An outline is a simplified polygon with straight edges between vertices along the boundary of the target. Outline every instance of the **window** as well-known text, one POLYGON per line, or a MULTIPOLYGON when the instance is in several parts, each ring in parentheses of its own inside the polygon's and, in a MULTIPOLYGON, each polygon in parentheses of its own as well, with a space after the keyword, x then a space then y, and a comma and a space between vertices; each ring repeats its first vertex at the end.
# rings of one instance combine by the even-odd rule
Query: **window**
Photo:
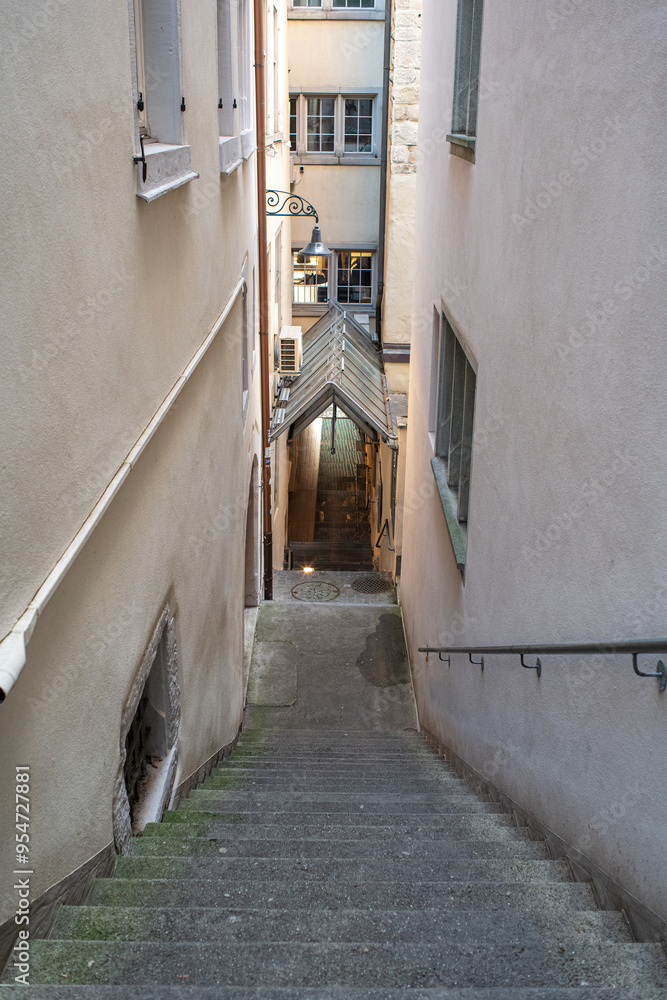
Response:
POLYGON ((336 98, 307 98, 307 152, 326 152, 335 153, 335 112, 336 98))
POLYGON ((385 5, 384 0, 292 0, 291 5, 292 9, 299 9, 308 8, 326 11, 332 10, 349 11, 379 10, 384 11, 385 5))
POLYGON ((437 420, 433 469, 459 569, 464 567, 466 554, 476 383, 476 373, 461 343, 449 322, 443 316, 440 341, 437 420))
POLYGON ((250 10, 248 0, 238 0, 237 15, 237 47, 238 61, 237 102, 239 114, 240 131, 245 131, 252 128, 252 68, 254 64, 254 55, 252 49, 252 31, 250 21, 250 10))
POLYGON ((297 253, 293 253, 293 302, 300 304, 326 304, 329 297, 328 280, 329 268, 328 258, 310 257, 305 260, 297 253))
POLYGON ((345 152, 372 152, 372 140, 373 126, 372 117, 373 103, 371 99, 365 99, 345 98, 344 122, 345 152))
POLYGON ((371 304, 373 296, 372 279, 372 253, 360 251, 349 251, 337 253, 337 301, 342 304, 371 304))
POLYGON ((290 152, 297 153, 297 98, 290 98, 289 103, 290 142, 290 152))
POLYGON ((298 156, 321 156, 342 158, 352 156, 368 157, 368 162, 377 155, 376 138, 379 131, 379 123, 375 121, 379 103, 377 94, 361 95, 352 93, 331 95, 292 95, 290 99, 290 150, 298 156))
POLYGON ((333 8, 346 8, 351 9, 353 8, 374 9, 375 5, 375 0, 333 0, 333 8))
POLYGON ((231 136, 235 135, 234 114, 234 59, 233 54, 235 50, 233 35, 231 0, 218 0, 217 6, 218 62, 218 95, 219 135, 224 136, 231 136))
POLYGON ((456 51, 452 130, 453 135, 476 136, 479 85, 483 0, 458 0, 456 51))
POLYGON ((135 56, 138 124, 142 133, 162 143, 171 144, 183 144, 183 116, 181 84, 179 21, 177 0, 134 0, 135 56))
POLYGON ((321 8, 322 4, 322 0, 293 0, 293 7, 298 8, 304 7, 317 8, 321 8))

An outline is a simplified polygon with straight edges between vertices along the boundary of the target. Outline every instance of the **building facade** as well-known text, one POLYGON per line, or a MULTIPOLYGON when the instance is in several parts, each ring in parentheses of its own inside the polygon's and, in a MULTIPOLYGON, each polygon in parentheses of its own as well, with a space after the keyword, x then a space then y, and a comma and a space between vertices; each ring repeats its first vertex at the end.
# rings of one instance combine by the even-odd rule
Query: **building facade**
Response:
MULTIPOLYGON (((93 871, 104 871, 135 830, 173 800, 237 737, 243 708, 243 608, 259 603, 261 591, 261 462, 258 319, 256 134, 254 80, 253 4, 248 0, 211 0, 191 6, 175 0, 121 0, 99 8, 33 3, 2 12, 3 58, 14 82, 4 107, 12 140, 2 146, 3 175, 8 199, 3 240, 3 490, 0 675, 3 693, 0 779, 3 801, 13 801, 16 767, 30 767, 32 896, 36 926, 57 900, 79 898, 93 871), (134 797, 149 765, 155 770, 150 802, 134 797)), ((284 2, 267 4, 269 182, 278 188, 289 184, 286 75, 284 2)), ((289 219, 269 228, 275 331, 289 306, 289 286, 279 284, 290 252, 289 219)), ((5 937, 14 930, 12 894, 3 894, 0 915, 5 937)), ((14 860, 9 849, 0 856, 0 880, 11 886, 14 860)), ((14 841, 13 811, 2 818, 5 842, 14 841)))
MULTIPOLYGON (((655 679, 635 675, 631 656, 615 651, 615 640, 664 636, 666 536, 663 496, 665 483, 665 244, 655 207, 664 202, 664 104, 660 96, 666 30, 664 5, 499 4, 424 0, 414 300, 402 600, 421 723, 429 732, 570 850, 571 857, 618 892, 665 916, 667 894, 660 848, 667 802, 663 779, 666 696, 655 679), (541 655, 541 676, 515 656, 484 655, 484 669, 453 653, 449 665, 419 648, 587 642, 595 647, 589 656, 541 655)), ((655 673, 659 654, 640 658, 639 670, 655 673)))

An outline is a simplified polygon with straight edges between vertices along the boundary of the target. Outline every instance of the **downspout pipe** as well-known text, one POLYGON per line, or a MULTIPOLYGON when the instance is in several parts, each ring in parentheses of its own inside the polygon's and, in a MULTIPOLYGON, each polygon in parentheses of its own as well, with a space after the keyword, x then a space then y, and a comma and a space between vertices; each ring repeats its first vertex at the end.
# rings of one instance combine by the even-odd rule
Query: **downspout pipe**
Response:
POLYGON ((376 330, 380 347, 382 346, 382 315, 385 280, 385 252, 388 180, 389 100, 393 11, 394 0, 386 0, 385 9, 384 58, 383 85, 381 173, 378 261, 378 293, 376 311, 376 330))
POLYGON ((266 205, 266 114, 264 44, 264 0, 254 0, 255 103, 256 107, 257 154, 258 242, 259 318, 261 388, 261 429, 263 456, 262 466, 263 514, 264 600, 273 600, 272 509, 270 433, 271 406, 269 376, 269 298, 267 252, 268 247, 266 205))

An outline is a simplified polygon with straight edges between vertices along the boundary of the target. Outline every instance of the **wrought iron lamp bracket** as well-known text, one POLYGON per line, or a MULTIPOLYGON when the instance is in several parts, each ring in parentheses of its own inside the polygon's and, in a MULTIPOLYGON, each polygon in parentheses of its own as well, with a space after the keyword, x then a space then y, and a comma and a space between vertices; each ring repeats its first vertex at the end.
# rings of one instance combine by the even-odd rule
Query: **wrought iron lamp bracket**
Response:
POLYGON ((300 195, 282 191, 268 189, 266 193, 267 216, 302 217, 314 218, 316 224, 320 224, 318 214, 314 206, 300 195))

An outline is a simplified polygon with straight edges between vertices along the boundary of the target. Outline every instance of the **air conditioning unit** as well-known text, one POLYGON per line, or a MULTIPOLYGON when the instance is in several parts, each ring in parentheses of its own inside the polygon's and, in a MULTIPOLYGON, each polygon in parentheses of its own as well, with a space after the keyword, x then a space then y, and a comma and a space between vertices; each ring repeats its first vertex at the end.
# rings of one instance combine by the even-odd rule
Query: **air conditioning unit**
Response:
POLYGON ((298 326, 284 326, 279 337, 278 368, 281 375, 288 376, 295 376, 300 374, 302 362, 302 328, 298 326))

